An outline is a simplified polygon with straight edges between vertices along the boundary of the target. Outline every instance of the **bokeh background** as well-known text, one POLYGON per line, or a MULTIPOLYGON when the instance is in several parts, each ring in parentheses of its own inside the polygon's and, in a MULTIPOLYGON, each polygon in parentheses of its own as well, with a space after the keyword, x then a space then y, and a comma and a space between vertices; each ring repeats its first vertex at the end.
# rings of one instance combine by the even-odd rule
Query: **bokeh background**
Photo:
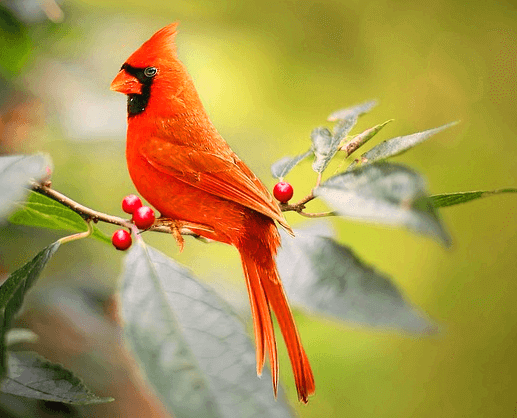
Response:
MULTIPOLYGON (((177 41, 180 58, 187 64, 214 124, 241 158, 272 188, 269 165, 286 154, 294 155, 308 149, 310 132, 334 110, 377 97, 380 105, 361 119, 355 132, 394 118, 373 141, 416 132, 457 120, 462 122, 396 159, 426 174, 431 193, 516 187, 517 181, 517 8, 513 2, 390 1, 189 1, 65 1, 21 1, 0 3, 1 13, 12 18, 11 24, 3 23, 0 45, 0 148, 2 153, 48 152, 54 160, 53 187, 96 210, 122 216, 120 200, 134 190, 124 163, 125 97, 109 91, 109 84, 126 58, 158 29, 173 21, 181 21, 177 41)), ((332 219, 338 238, 369 263, 389 274, 410 300, 441 325, 441 333, 424 337, 363 328, 296 311, 298 324, 316 376, 317 393, 307 406, 297 405, 289 366, 281 368, 281 380, 300 417, 515 417, 517 413, 517 248, 516 195, 502 195, 440 210, 455 243, 448 251, 432 241, 409 232, 332 219)), ((98 334, 101 315, 97 309, 116 289, 122 254, 92 239, 63 246, 49 265, 35 292, 24 323, 43 334, 41 352, 86 376, 85 380, 103 395, 109 395, 118 364, 110 355, 112 334, 98 334), (72 345, 66 335, 56 347, 58 318, 79 338, 72 345)), ((181 255, 171 237, 150 233, 145 240, 193 270, 247 315, 247 299, 238 256, 233 248, 189 240, 181 255)), ((0 230, 0 271, 8 274, 62 234, 3 224, 0 230)), ((316 178, 307 162, 288 176, 298 198, 306 195, 316 178)), ((288 220, 296 228, 312 222, 288 213, 288 220)), ((106 405, 90 409, 100 416, 106 405)), ((282 364, 289 362, 282 346, 282 364)), ((101 226, 109 235, 115 229, 101 226)))

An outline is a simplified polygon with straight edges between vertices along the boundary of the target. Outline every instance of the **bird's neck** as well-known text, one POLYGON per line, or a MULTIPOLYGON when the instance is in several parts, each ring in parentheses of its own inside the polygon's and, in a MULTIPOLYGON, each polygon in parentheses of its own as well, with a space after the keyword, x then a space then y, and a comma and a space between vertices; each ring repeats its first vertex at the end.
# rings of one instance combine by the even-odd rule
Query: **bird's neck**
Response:
POLYGON ((207 142, 216 143, 223 141, 210 120, 193 85, 177 89, 173 92, 165 90, 161 91, 159 95, 152 91, 148 105, 142 113, 134 115, 128 115, 128 138, 141 138, 137 141, 143 141, 145 137, 162 137, 168 141, 183 145, 187 144, 194 148, 203 148, 207 142))

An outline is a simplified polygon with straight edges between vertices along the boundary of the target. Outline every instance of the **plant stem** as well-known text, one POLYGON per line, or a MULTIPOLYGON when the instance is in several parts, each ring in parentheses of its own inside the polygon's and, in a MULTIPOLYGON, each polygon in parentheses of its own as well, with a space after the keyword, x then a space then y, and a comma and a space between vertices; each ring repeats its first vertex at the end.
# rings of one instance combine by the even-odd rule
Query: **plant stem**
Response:
POLYGON ((92 234, 93 230, 93 228, 91 224, 91 220, 88 220, 84 222, 86 222, 88 229, 89 230, 79 233, 78 233, 61 238, 58 241, 62 244, 70 242, 81 239, 86 238, 92 234))

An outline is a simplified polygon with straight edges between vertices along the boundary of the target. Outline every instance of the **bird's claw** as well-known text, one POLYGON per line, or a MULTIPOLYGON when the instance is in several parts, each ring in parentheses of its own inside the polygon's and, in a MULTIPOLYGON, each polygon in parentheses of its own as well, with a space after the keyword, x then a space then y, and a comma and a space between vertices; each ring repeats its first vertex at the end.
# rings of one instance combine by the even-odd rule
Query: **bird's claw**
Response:
POLYGON ((213 234, 214 232, 213 228, 208 226, 187 221, 185 221, 169 218, 160 217, 156 221, 152 228, 166 227, 174 237, 178 245, 180 253, 184 248, 184 241, 183 234, 187 233, 187 234, 195 236, 199 236, 197 231, 204 231, 213 234))

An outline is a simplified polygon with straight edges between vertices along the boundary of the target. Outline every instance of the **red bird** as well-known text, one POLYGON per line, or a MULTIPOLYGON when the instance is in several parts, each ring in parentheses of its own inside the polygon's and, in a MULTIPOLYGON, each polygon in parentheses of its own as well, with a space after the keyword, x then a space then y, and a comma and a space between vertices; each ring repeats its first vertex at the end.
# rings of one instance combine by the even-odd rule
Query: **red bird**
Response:
POLYGON ((126 156, 130 175, 139 193, 153 205, 175 228, 185 225, 201 236, 235 246, 240 253, 252 311, 256 345, 257 373, 261 375, 267 350, 271 364, 273 389, 276 397, 278 384, 278 364, 276 343, 270 308, 274 311, 286 344, 292 366, 299 399, 305 403, 315 390, 313 374, 298 333, 276 266, 275 257, 280 240, 275 221, 292 233, 278 206, 266 188, 231 149, 212 124, 203 106, 189 74, 178 58, 174 41, 177 23, 167 26, 156 33, 126 60, 111 85, 111 89, 128 95, 128 122, 126 156))

